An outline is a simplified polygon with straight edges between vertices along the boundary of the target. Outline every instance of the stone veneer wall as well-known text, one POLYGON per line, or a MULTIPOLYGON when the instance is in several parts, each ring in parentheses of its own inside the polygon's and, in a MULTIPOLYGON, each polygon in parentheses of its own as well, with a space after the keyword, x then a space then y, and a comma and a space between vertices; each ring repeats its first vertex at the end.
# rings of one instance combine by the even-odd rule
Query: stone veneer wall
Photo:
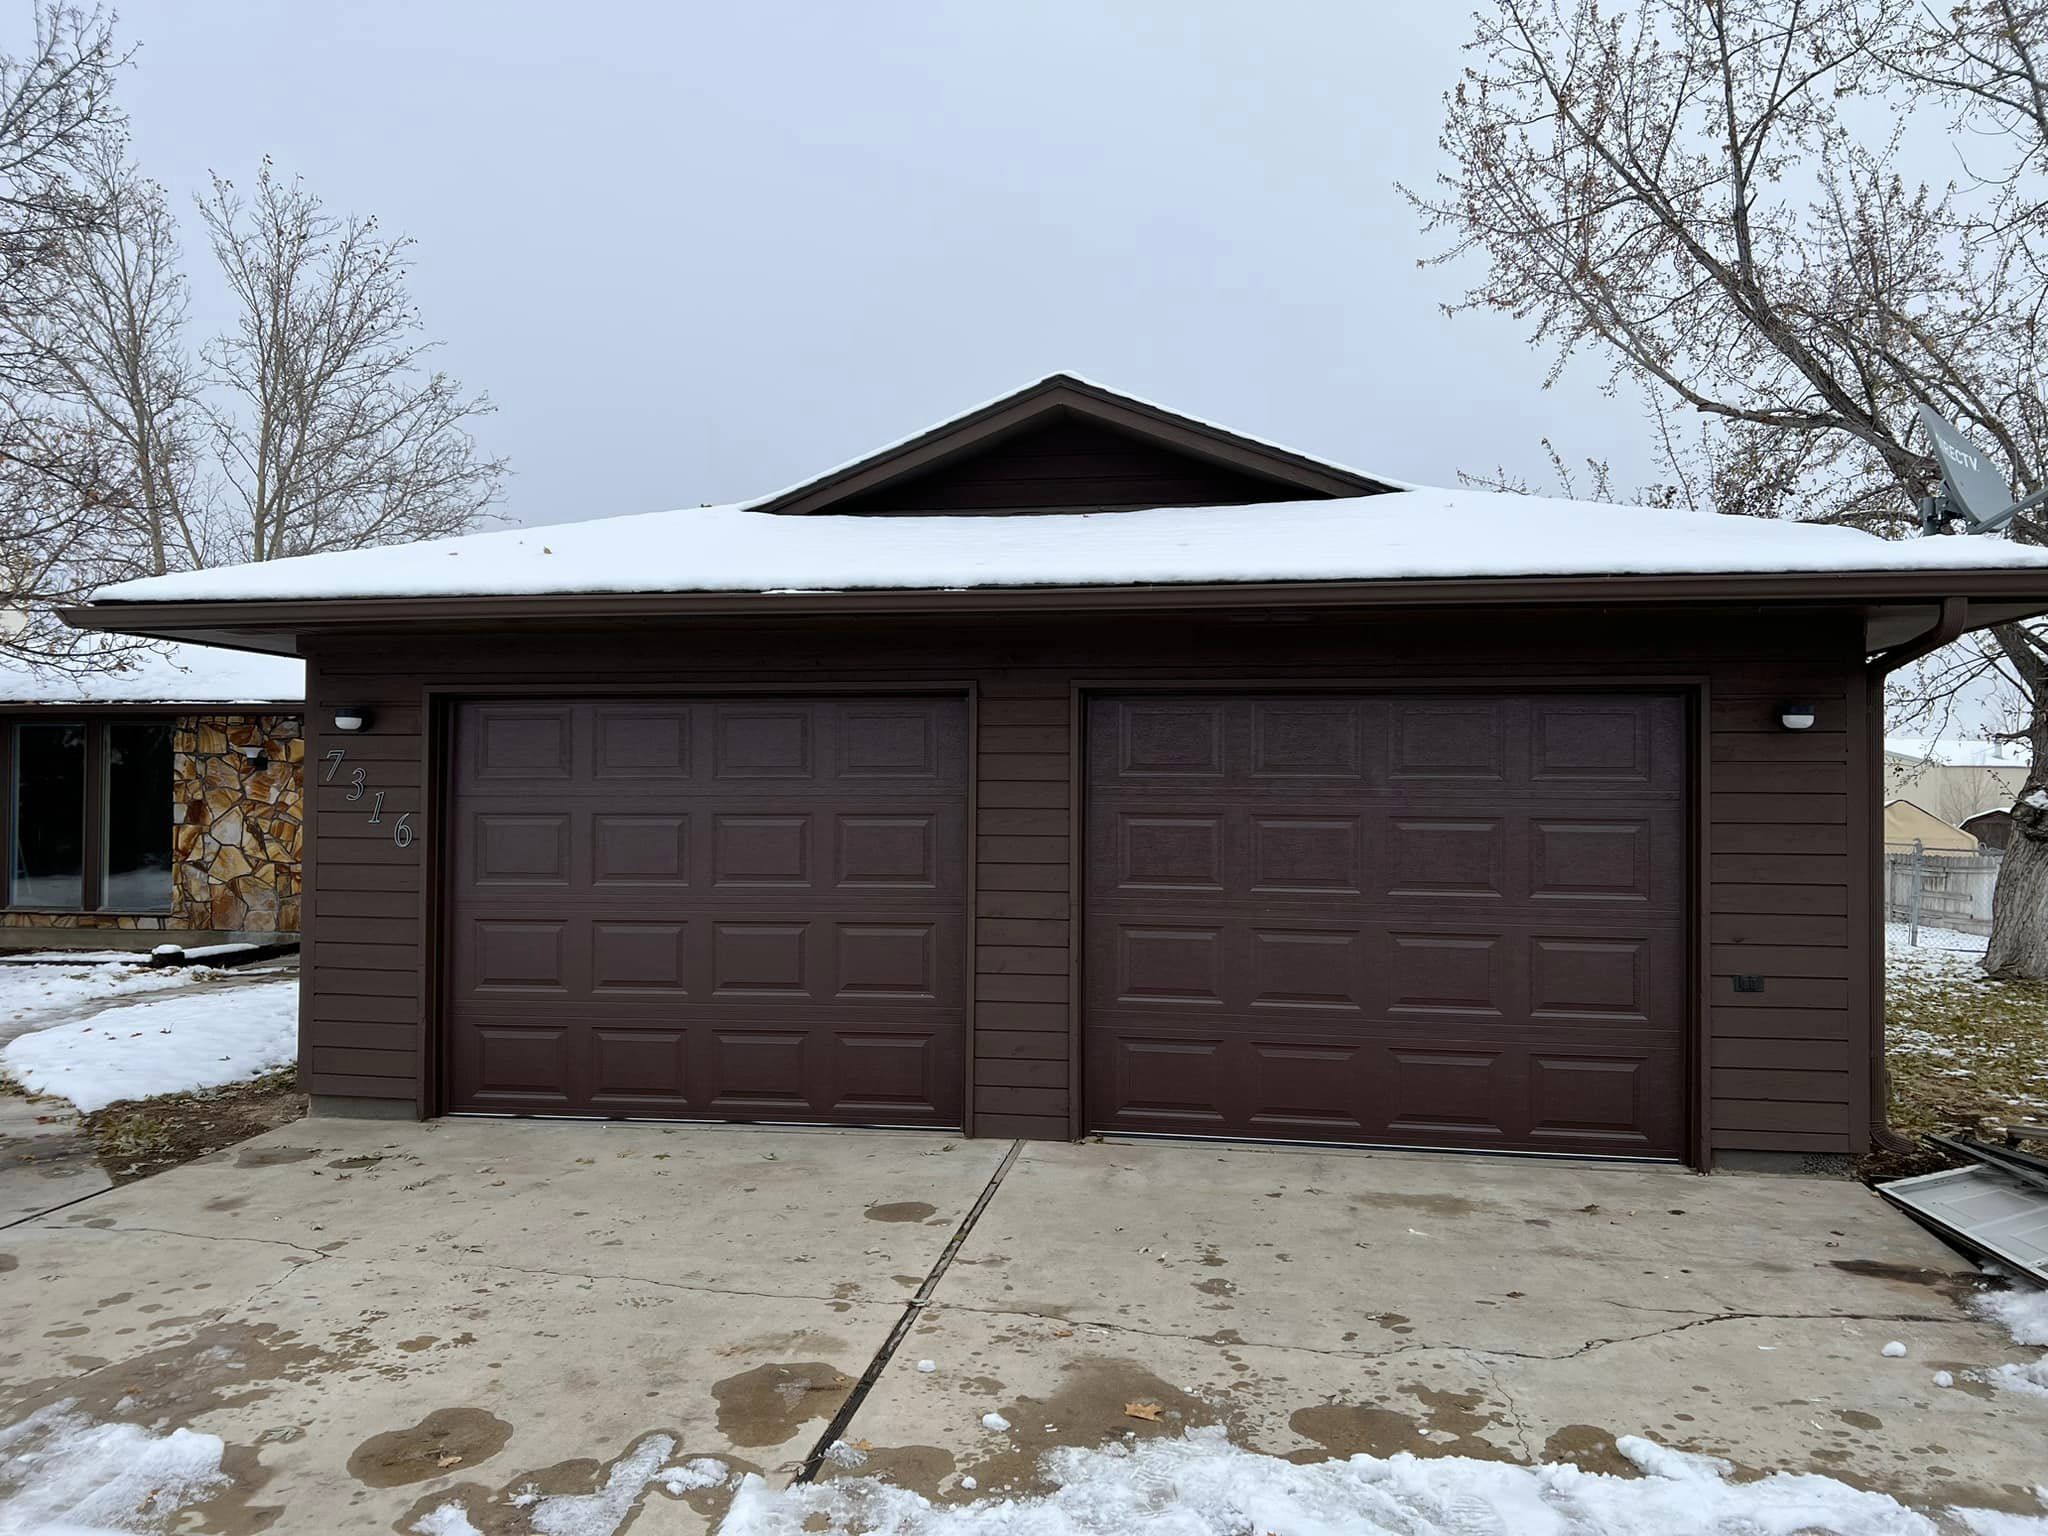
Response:
POLYGON ((282 715, 196 715, 177 719, 174 744, 174 889, 170 928, 289 933, 298 931, 301 883, 303 742, 299 717, 282 715), (266 765, 257 769, 245 750, 260 747, 266 765))

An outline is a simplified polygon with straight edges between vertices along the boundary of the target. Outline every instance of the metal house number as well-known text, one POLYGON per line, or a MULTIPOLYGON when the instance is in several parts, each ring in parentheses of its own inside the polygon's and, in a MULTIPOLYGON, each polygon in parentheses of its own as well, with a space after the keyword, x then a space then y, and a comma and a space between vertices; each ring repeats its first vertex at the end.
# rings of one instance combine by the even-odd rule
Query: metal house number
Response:
MULTIPOLYGON (((368 816, 368 825, 384 826, 383 809, 388 791, 368 789, 366 768, 358 767, 349 771, 345 799, 351 803, 358 802, 368 793, 372 801, 368 816)), ((416 830, 411 823, 412 811, 400 813, 392 829, 392 839, 396 847, 403 849, 412 846, 416 838, 416 830)), ((322 783, 332 784, 344 766, 346 758, 346 748, 334 748, 322 754, 327 766, 322 777, 322 783)))

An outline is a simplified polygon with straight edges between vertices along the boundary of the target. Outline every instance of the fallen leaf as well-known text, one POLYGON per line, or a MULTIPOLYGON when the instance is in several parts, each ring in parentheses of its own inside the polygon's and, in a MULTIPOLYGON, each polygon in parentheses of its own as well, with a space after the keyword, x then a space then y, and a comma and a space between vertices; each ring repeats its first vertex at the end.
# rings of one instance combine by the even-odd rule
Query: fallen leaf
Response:
POLYGON ((1123 1410, 1124 1416, 1149 1422, 1159 1422, 1161 1415, 1161 1409, 1156 1403, 1126 1403, 1123 1410))
POLYGON ((873 1450, 873 1444, 862 1437, 848 1442, 853 1448, 865 1452, 873 1450))
POLYGON ((444 1453, 436 1458, 436 1466, 443 1469, 452 1467, 460 1463, 463 1459, 459 1454, 451 1453, 444 1453))
POLYGON ((1061 1328, 1054 1330, 1053 1336, 1057 1338, 1067 1338, 1073 1336, 1074 1330, 1070 1328, 1061 1328))

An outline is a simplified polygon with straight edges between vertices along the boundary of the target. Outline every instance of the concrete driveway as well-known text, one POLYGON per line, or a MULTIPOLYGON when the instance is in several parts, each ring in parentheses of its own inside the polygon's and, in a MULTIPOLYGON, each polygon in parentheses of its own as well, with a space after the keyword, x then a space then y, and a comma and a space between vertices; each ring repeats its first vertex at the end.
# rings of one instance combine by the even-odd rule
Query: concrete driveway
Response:
POLYGON ((1250 1447, 1307 1460, 1367 1451, 1563 1461, 1626 1473, 1613 1437, 1634 1432, 1758 1468, 1820 1471, 1918 1503, 2038 1509, 2030 1490, 2048 1471, 2048 1402, 1993 1393, 1961 1374, 2027 1354, 1964 1309, 1974 1272, 1859 1186, 1837 1182, 1447 1157, 1130 1144, 1020 1146, 923 1135, 468 1121, 401 1126, 318 1121, 0 1230, 0 1428, 65 1400, 88 1419, 207 1430, 224 1438, 232 1487, 193 1511, 205 1531, 403 1530, 452 1501, 488 1536, 533 1531, 534 1494, 592 1494, 591 1530, 705 1531, 727 1495, 646 1485, 645 1469, 707 1455, 781 1479, 796 1474, 895 1333, 902 1337, 839 1433, 866 1458, 857 1468, 949 1500, 1030 1487, 1043 1449, 1221 1422, 1250 1447))

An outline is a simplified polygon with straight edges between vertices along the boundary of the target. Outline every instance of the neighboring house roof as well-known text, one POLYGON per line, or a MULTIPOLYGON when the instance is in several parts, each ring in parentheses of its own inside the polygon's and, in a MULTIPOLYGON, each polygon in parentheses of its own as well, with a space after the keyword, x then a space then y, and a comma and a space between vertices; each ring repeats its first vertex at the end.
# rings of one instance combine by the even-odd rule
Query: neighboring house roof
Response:
POLYGON ((300 708, 304 699, 304 664, 296 659, 189 644, 155 643, 124 651, 104 665, 76 670, 24 664, 0 659, 0 705, 165 704, 286 704, 300 708))
POLYGON ((2011 811, 2007 808, 1994 808, 1976 813, 1964 819, 1960 824, 1962 829, 1969 830, 1981 824, 1993 826, 2013 821, 2011 811))
POLYGON ((2031 765, 2032 753, 2025 742, 2000 743, 1987 741, 1934 738, 1887 737, 1884 744, 1887 754, 1897 759, 1946 767, 1985 767, 2026 769, 2031 765))
POLYGON ((1884 810, 1884 840, 1888 845, 1909 844, 1918 840, 1926 850, 1975 852, 1978 840, 1972 835, 1936 816, 1909 800, 1895 799, 1886 803, 1884 810))

